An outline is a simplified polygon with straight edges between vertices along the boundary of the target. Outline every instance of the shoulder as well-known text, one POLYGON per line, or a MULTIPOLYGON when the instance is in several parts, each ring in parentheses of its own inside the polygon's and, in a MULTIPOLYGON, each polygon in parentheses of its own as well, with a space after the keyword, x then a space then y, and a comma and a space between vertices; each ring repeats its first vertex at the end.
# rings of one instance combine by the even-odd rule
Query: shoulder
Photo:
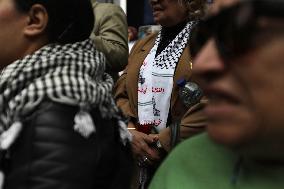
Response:
POLYGON ((33 124, 34 123, 38 124, 55 125, 63 123, 68 125, 72 124, 74 119, 72 119, 78 111, 80 109, 76 106, 73 106, 60 103, 49 100, 44 100, 44 101, 40 103, 34 112, 29 117, 30 120, 33 120, 33 124))
POLYGON ((173 187, 182 183, 182 185, 175 187, 180 188, 210 188, 209 185, 212 184, 218 188, 225 188, 221 186, 224 179, 228 178, 229 183, 229 175, 232 173, 233 163, 235 159, 234 155, 230 151, 219 145, 211 141, 206 134, 202 134, 186 140, 175 148, 169 155, 163 163, 157 172, 153 180, 151 189, 156 188, 159 184, 165 185, 165 188, 169 188, 173 187), (166 183, 162 184, 164 182, 161 180, 166 180, 166 183), (220 183, 221 184, 217 183, 219 178, 220 183))
POLYGON ((137 52, 135 51, 140 51, 141 49, 144 50, 148 50, 152 48, 154 44, 156 38, 158 34, 159 33, 152 33, 154 34, 149 34, 149 35, 137 41, 132 48, 130 54, 137 52))
POLYGON ((188 139, 183 142, 177 146, 169 156, 169 161, 174 161, 178 160, 189 159, 189 158, 194 161, 198 161, 207 158, 206 154, 210 153, 211 154, 213 155, 217 153, 218 155, 221 151, 225 151, 223 147, 215 143, 209 138, 207 134, 201 134, 194 137, 188 139))
MULTIPOLYGON (((94 4, 93 5, 93 9, 95 17, 95 27, 93 28, 98 28, 98 26, 103 25, 110 25, 110 29, 113 25, 118 25, 122 23, 125 27, 127 26, 127 22, 126 15, 120 6, 114 4, 108 3, 96 3, 94 4)), ((127 29, 124 30, 127 31, 127 29)))
POLYGON ((142 44, 145 43, 143 44, 150 42, 155 41, 156 37, 157 39, 158 33, 152 33, 143 38, 139 40, 142 44))
MULTIPOLYGON (((45 100, 41 102, 33 112, 27 117, 26 122, 26 123, 34 125, 36 127, 60 128, 65 130, 66 129, 70 131, 72 131, 75 123, 74 122, 76 114, 80 111, 80 110, 79 106, 75 105, 64 104, 59 102, 57 102, 47 99, 45 99, 45 100)), ((103 122, 103 118, 101 117, 98 109, 93 109, 89 111, 92 118, 95 123, 96 127, 99 127, 103 122), (96 124, 96 122, 98 122, 101 124, 96 124)))
POLYGON ((80 112, 80 107, 76 105, 72 105, 64 104, 47 99, 42 102, 36 109, 36 110, 27 117, 23 122, 26 128, 32 129, 34 134, 37 138, 41 140, 45 140, 49 135, 49 141, 55 141, 62 136, 60 143, 71 145, 76 141, 82 144, 87 143, 91 145, 95 145, 94 141, 99 139, 103 137, 104 138, 103 142, 106 146, 115 141, 119 144, 119 129, 117 120, 113 118, 106 118, 102 117, 100 112, 98 108, 94 108, 88 111, 89 115, 87 115, 83 112, 80 112), (86 132, 93 128, 90 128, 90 120, 91 119, 94 127, 94 132, 86 138, 85 134, 86 132), (82 116, 90 116, 83 120, 82 116))
POLYGON ((96 15, 99 12, 103 13, 101 14, 106 14, 105 10, 106 11, 108 11, 107 13, 111 12, 116 12, 121 13, 125 14, 124 13, 123 9, 119 6, 115 4, 109 3, 99 3, 97 2, 93 3, 93 8, 96 15))

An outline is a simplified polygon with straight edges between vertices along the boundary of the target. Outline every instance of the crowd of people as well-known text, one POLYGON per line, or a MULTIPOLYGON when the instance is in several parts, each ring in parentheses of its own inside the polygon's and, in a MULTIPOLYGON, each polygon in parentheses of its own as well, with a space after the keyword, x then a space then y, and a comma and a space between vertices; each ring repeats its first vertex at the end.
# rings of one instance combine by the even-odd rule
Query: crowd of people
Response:
POLYGON ((126 15, 119 6, 108 3, 100 3, 95 0, 0 0, 0 185, 0 189, 164 189, 282 189, 284 185, 284 154, 281 149, 284 143, 284 111, 281 100, 284 95, 284 21, 284 0, 149 0, 153 13, 154 20, 160 27, 159 31, 148 34, 141 39, 137 39, 137 30, 127 25, 126 15), (129 53, 128 42, 133 39, 135 42, 129 53))

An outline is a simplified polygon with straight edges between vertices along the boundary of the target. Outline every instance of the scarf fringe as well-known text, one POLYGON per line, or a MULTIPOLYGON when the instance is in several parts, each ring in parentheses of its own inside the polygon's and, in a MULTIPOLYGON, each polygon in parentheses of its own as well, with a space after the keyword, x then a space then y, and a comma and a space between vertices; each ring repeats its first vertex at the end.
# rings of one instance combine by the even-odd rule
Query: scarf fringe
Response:
POLYGON ((8 150, 13 143, 14 143, 16 139, 19 135, 23 127, 22 123, 18 121, 16 121, 7 129, 9 130, 4 131, 0 136, 0 150, 8 150))
POLYGON ((91 116, 87 111, 80 110, 75 116, 74 120, 75 124, 74 126, 74 130, 83 136, 83 137, 88 138, 90 137, 90 135, 96 132, 96 128, 91 116))
POLYGON ((4 173, 1 171, 0 172, 0 189, 2 189, 4 185, 4 181, 5 177, 4 173))

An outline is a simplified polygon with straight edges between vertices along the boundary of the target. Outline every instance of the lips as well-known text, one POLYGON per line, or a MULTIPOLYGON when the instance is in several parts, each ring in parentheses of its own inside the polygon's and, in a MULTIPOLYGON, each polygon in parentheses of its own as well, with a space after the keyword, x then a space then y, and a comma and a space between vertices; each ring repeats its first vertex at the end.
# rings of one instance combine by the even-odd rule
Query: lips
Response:
POLYGON ((210 119, 222 119, 234 116, 239 110, 242 104, 241 105, 241 100, 230 90, 226 90, 222 88, 206 88, 208 89, 204 89, 204 94, 208 97, 209 101, 208 105, 205 108, 205 113, 208 117, 210 119))
POLYGON ((153 12, 162 11, 163 11, 163 8, 158 6, 153 6, 152 8, 153 12))
POLYGON ((211 87, 211 88, 204 89, 204 91, 205 95, 209 98, 210 102, 215 103, 213 104, 218 104, 225 103, 234 104, 236 105, 240 103, 240 99, 232 92, 231 91, 220 88, 215 87, 211 87))

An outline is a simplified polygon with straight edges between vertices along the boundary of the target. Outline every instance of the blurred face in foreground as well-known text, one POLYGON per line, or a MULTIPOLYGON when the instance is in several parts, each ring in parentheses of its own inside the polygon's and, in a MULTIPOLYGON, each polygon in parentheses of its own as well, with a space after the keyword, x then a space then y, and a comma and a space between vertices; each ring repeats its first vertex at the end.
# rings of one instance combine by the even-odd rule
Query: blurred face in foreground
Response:
POLYGON ((21 39, 22 35, 21 32, 24 25, 26 21, 25 17, 16 9, 15 4, 13 0, 0 0, 0 70, 7 65, 17 59, 18 55, 17 49, 19 48, 19 43, 21 43, 21 39))
POLYGON ((44 6, 40 4, 35 4, 31 6, 29 10, 25 12, 19 9, 19 7, 15 0, 0 0, 0 71, 2 69, 16 60, 22 58, 27 55, 32 53, 47 43, 48 40, 46 35, 46 31, 48 20, 48 15, 46 10, 44 6))
POLYGON ((194 63, 194 72, 199 79, 201 85, 209 99, 209 104, 205 111, 209 119, 208 132, 211 138, 220 143, 235 147, 262 145, 264 149, 267 144, 267 149, 275 150, 284 143, 284 138, 284 38, 284 6, 283 2, 270 0, 264 1, 244 1, 243 3, 235 2, 228 4, 226 0, 217 0, 219 6, 224 2, 222 8, 212 8, 217 11, 200 28, 200 32, 193 39, 192 46, 197 46, 194 63))

